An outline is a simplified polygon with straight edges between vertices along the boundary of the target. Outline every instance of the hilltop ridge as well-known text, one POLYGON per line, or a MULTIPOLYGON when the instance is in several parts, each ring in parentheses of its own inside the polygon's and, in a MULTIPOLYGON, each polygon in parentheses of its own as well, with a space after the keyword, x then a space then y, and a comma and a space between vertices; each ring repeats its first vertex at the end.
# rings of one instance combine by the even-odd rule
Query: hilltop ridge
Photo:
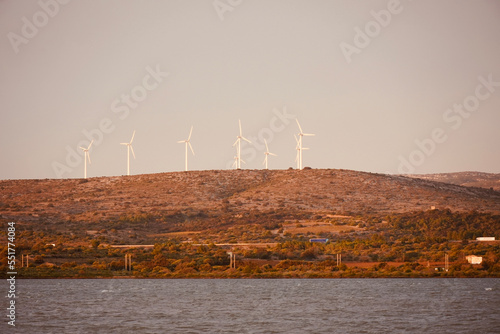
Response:
POLYGON ((424 174, 409 174, 404 176, 440 182, 448 183, 465 186, 472 187, 478 187, 500 191, 500 173, 492 173, 476 172, 469 171, 465 172, 446 173, 424 174))
POLYGON ((302 170, 225 170, 195 171, 81 179, 10 180, 0 181, 0 210, 2 219, 36 222, 56 222, 68 221, 93 222, 104 221, 132 214, 166 215, 181 212, 193 212, 204 215, 229 211, 238 212, 305 211, 312 213, 382 214, 407 212, 437 208, 448 208, 454 211, 475 211, 500 213, 500 192, 488 189, 474 188, 407 177, 337 169, 306 169, 302 170))

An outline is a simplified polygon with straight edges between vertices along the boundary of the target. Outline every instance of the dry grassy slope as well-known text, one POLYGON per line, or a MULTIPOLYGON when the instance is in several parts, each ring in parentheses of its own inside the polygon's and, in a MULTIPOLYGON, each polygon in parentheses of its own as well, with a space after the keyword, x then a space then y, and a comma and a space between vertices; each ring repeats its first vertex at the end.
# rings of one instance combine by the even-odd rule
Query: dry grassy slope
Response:
POLYGON ((500 191, 500 174, 491 173, 473 172, 459 172, 455 173, 450 173, 428 174, 421 175, 417 174, 407 175, 408 177, 417 178, 434 181, 448 183, 465 186, 472 187, 479 187, 488 189, 492 188, 495 190, 500 191))
POLYGON ((0 181, 0 216, 5 220, 40 222, 58 222, 67 221, 96 222, 116 217, 143 213, 172 214, 179 211, 192 213, 203 212, 216 215, 230 208, 234 214, 255 211, 283 210, 288 211, 304 210, 320 213, 342 212, 359 213, 383 213, 427 210, 431 206, 456 210, 474 210, 500 213, 500 192, 483 189, 466 187, 418 179, 345 170, 313 170, 246 170, 198 171, 115 177, 104 177, 87 179, 49 180, 10 180, 0 181))
POLYGON ((363 213, 378 213, 403 212, 417 210, 426 210, 433 206, 440 208, 447 207, 454 210, 473 210, 499 212, 500 208, 500 193, 488 190, 464 187, 448 184, 388 175, 376 174, 345 170, 306 170, 300 171, 291 170, 287 171, 268 171, 268 181, 236 195, 231 198, 232 203, 236 202, 243 208, 262 210, 281 207, 296 208, 322 212, 327 211, 363 213))

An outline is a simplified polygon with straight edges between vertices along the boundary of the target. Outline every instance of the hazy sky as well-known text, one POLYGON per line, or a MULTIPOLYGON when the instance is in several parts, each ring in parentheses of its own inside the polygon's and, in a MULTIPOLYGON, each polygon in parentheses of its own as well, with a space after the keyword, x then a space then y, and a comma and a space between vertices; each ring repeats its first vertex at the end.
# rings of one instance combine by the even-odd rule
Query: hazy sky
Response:
POLYGON ((338 168, 391 173, 405 172, 424 173, 467 171, 500 172, 500 1, 380 1, 242 0, 114 1, 48 0, 32 1, 2 0, 0 4, 0 108, 0 179, 29 178, 74 178, 83 176, 83 152, 77 147, 88 145, 90 136, 96 139, 90 151, 92 163, 88 168, 88 177, 126 174, 126 147, 118 143, 129 141, 134 130, 136 134, 133 144, 137 159, 131 161, 131 175, 184 170, 184 146, 176 142, 187 138, 191 124, 194 128, 191 142, 196 155, 189 155, 189 168, 198 170, 230 168, 235 154, 234 142, 238 133, 238 118, 243 124, 243 134, 255 144, 245 144, 243 150, 244 168, 261 169, 264 157, 263 138, 268 140, 270 151, 278 155, 269 159, 270 169, 284 169, 295 165, 296 145, 293 134, 298 132, 295 117, 299 119, 304 131, 317 135, 305 138, 304 165, 316 168, 338 168))

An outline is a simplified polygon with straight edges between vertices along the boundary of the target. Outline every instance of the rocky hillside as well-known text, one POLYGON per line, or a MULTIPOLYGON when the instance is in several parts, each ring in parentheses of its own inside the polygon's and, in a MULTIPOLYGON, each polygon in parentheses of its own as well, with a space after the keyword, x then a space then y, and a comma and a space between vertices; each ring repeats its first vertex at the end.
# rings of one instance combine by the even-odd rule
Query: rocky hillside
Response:
POLYGON ((304 213, 321 215, 334 214, 382 214, 408 212, 416 210, 427 210, 432 207, 463 211, 476 210, 482 212, 500 213, 500 192, 494 190, 468 187, 414 178, 335 169, 309 169, 305 170, 251 170, 197 171, 100 178, 55 180, 0 180, 0 219, 31 223, 93 223, 114 221, 123 217, 167 217, 173 220, 188 216, 201 220, 208 217, 244 217, 249 214, 277 214, 304 213))

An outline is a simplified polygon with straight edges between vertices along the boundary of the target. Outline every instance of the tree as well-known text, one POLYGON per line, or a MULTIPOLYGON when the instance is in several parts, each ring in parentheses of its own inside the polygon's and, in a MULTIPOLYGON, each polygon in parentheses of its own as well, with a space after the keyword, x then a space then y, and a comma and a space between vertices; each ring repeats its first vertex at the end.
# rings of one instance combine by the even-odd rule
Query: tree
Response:
POLYGON ((92 248, 97 249, 100 244, 100 241, 96 239, 92 239, 94 240, 91 240, 91 244, 92 248))

